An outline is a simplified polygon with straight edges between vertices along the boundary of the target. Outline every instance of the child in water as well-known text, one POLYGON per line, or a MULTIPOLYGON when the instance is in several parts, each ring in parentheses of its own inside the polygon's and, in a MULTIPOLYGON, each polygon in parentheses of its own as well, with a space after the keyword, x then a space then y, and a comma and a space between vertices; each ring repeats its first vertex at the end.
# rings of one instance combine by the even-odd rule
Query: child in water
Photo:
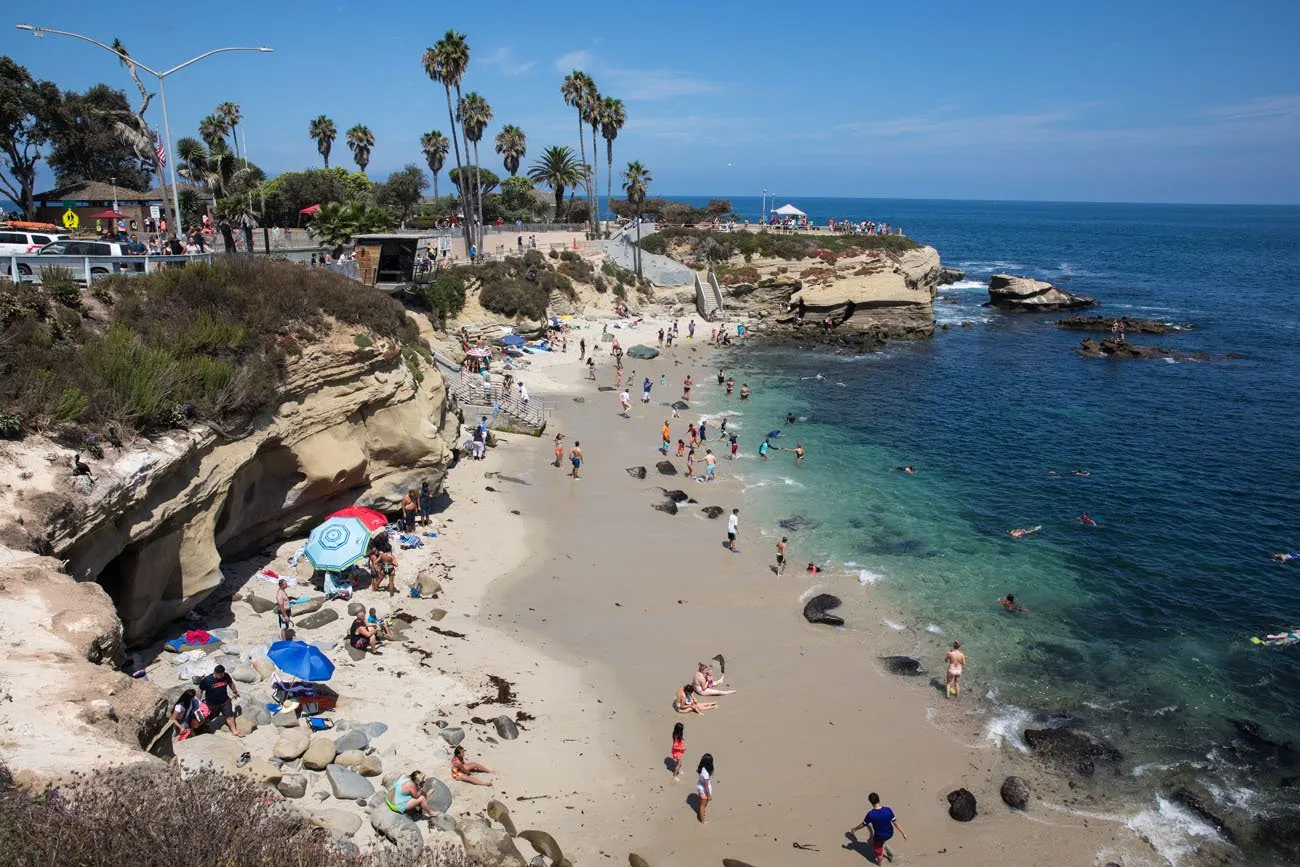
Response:
POLYGON ((672 738, 671 757, 674 763, 673 777, 674 781, 679 781, 685 752, 684 731, 684 724, 679 722, 673 727, 672 738))

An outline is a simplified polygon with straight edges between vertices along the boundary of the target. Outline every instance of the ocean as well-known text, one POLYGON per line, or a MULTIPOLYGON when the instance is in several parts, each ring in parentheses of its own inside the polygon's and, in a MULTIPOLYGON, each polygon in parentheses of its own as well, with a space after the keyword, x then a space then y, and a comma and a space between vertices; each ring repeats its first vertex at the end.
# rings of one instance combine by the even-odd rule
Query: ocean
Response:
MULTIPOLYGON (((843 199, 794 199, 813 219, 885 220, 939 250, 944 263, 967 272, 934 306, 942 329, 929 341, 891 343, 882 353, 858 356, 751 345, 730 353, 728 372, 755 392, 748 404, 720 396, 708 371, 706 409, 740 432, 742 461, 729 468, 753 495, 748 511, 768 536, 790 535, 793 566, 815 560, 828 566, 817 585, 840 596, 869 629, 896 631, 891 647, 916 654, 937 672, 949 641, 959 639, 970 660, 966 688, 985 739, 1019 751, 1025 725, 1070 724, 1111 740, 1125 753, 1118 778, 1106 783, 1127 806, 1129 820, 1175 862, 1211 829, 1169 800, 1169 792, 1188 785, 1231 822, 1300 813, 1300 758, 1288 745, 1300 738, 1300 648, 1256 647, 1249 637, 1300 627, 1300 564, 1275 564, 1269 554, 1299 549, 1295 400, 1300 392, 1300 208, 843 199), (1056 329, 1053 315, 1006 314, 983 307, 990 273, 1036 276, 1100 300, 1098 312, 1193 324, 1191 332, 1131 339, 1236 360, 1171 362, 1087 360, 1073 351, 1084 334, 1056 329), (773 445, 808 449, 802 466, 786 451, 758 461, 756 449, 769 429, 782 429, 773 445), (1008 615, 995 603, 1013 592, 1027 612, 1008 615), (788 532, 777 521, 798 516, 807 525, 788 532), (1042 531, 1017 540, 1006 531, 1036 526, 1042 531)), ((758 198, 733 200, 738 212, 758 214, 758 198)))

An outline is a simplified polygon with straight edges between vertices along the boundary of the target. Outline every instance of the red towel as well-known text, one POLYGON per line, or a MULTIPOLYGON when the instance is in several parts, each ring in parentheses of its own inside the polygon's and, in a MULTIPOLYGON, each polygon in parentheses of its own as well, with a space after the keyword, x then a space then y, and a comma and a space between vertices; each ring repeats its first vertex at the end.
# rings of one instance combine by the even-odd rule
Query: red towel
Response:
POLYGON ((209 643, 213 640, 213 636, 206 631, 197 629, 185 632, 185 638, 186 644, 193 645, 205 645, 209 643))

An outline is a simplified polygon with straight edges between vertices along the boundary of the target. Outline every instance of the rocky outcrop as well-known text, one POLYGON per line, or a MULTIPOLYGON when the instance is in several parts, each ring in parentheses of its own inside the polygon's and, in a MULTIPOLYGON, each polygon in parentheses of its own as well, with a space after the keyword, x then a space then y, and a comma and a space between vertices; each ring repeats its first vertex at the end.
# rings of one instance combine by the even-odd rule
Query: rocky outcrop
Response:
POLYGON ((1097 305, 1097 301, 1089 297, 1076 295, 1046 282, 1030 278, 1005 275, 994 275, 990 278, 988 306, 1007 310, 1031 312, 1035 311, 1046 312, 1076 309, 1097 305))
POLYGON ((1009 807, 1016 810, 1025 810, 1029 804, 1030 790, 1028 783, 1023 779, 1017 776, 1008 776, 1004 781, 1000 789, 1000 795, 1004 803, 1009 807))
POLYGON ((1193 329, 1193 325, 1168 323, 1155 320, 1129 317, 1085 316, 1073 316, 1056 321, 1055 325, 1059 328, 1067 330, 1101 332, 1111 333, 1115 322, 1119 323, 1123 332, 1150 334, 1162 334, 1189 331, 1193 329))
POLYGON ((814 595, 806 604, 803 611, 803 616, 810 623, 834 626, 844 626, 844 621, 840 616, 828 613, 842 604, 840 599, 830 594, 823 594, 814 595))
POLYGON ((1082 339, 1076 352, 1086 358, 1108 358, 1138 360, 1204 361, 1231 360, 1241 358, 1236 352, 1220 356, 1202 352, 1182 352, 1164 347, 1145 344, 1136 344, 1123 339, 1109 338, 1099 341, 1093 338, 1082 339))
POLYGON ((1070 728, 1050 728, 1046 729, 1027 729, 1022 737, 1034 756, 1049 763, 1084 776, 1093 776, 1098 762, 1118 762, 1122 757, 1120 751, 1112 745, 1089 733, 1070 728))
POLYGON ((941 266, 936 282, 938 286, 950 285, 960 281, 965 278, 965 271, 958 269, 945 266, 941 266))
POLYGON ((13 481, 0 480, 0 545, 45 551, 62 560, 77 581, 97 581, 114 600, 128 644, 144 641, 160 625, 187 613, 221 583, 220 563, 307 528, 330 511, 355 502, 383 510, 394 509, 406 489, 440 483, 451 456, 441 431, 455 427, 440 374, 397 346, 381 342, 359 348, 350 330, 340 328, 287 364, 277 410, 256 420, 251 429, 231 434, 203 425, 148 441, 129 443, 90 464, 90 476, 71 477, 69 453, 45 441, 5 444, 3 457, 13 481))

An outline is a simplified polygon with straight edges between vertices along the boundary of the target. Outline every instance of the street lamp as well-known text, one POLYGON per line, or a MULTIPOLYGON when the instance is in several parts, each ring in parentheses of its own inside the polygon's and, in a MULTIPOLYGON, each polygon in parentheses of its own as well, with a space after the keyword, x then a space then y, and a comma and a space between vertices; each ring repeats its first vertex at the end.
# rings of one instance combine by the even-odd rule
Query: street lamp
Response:
POLYGON ((101 42, 84 35, 26 24, 16 24, 17 29, 28 31, 39 37, 47 33, 66 36, 82 40, 103 48, 122 60, 130 62, 140 69, 156 77, 159 85, 167 150, 169 157, 168 167, 171 181, 174 229, 179 231, 180 215, 179 201, 175 163, 176 155, 172 147, 164 82, 165 78, 197 62, 215 54, 237 51, 250 51, 270 54, 274 49, 267 47, 229 47, 212 50, 199 55, 172 68, 159 72, 101 42))

